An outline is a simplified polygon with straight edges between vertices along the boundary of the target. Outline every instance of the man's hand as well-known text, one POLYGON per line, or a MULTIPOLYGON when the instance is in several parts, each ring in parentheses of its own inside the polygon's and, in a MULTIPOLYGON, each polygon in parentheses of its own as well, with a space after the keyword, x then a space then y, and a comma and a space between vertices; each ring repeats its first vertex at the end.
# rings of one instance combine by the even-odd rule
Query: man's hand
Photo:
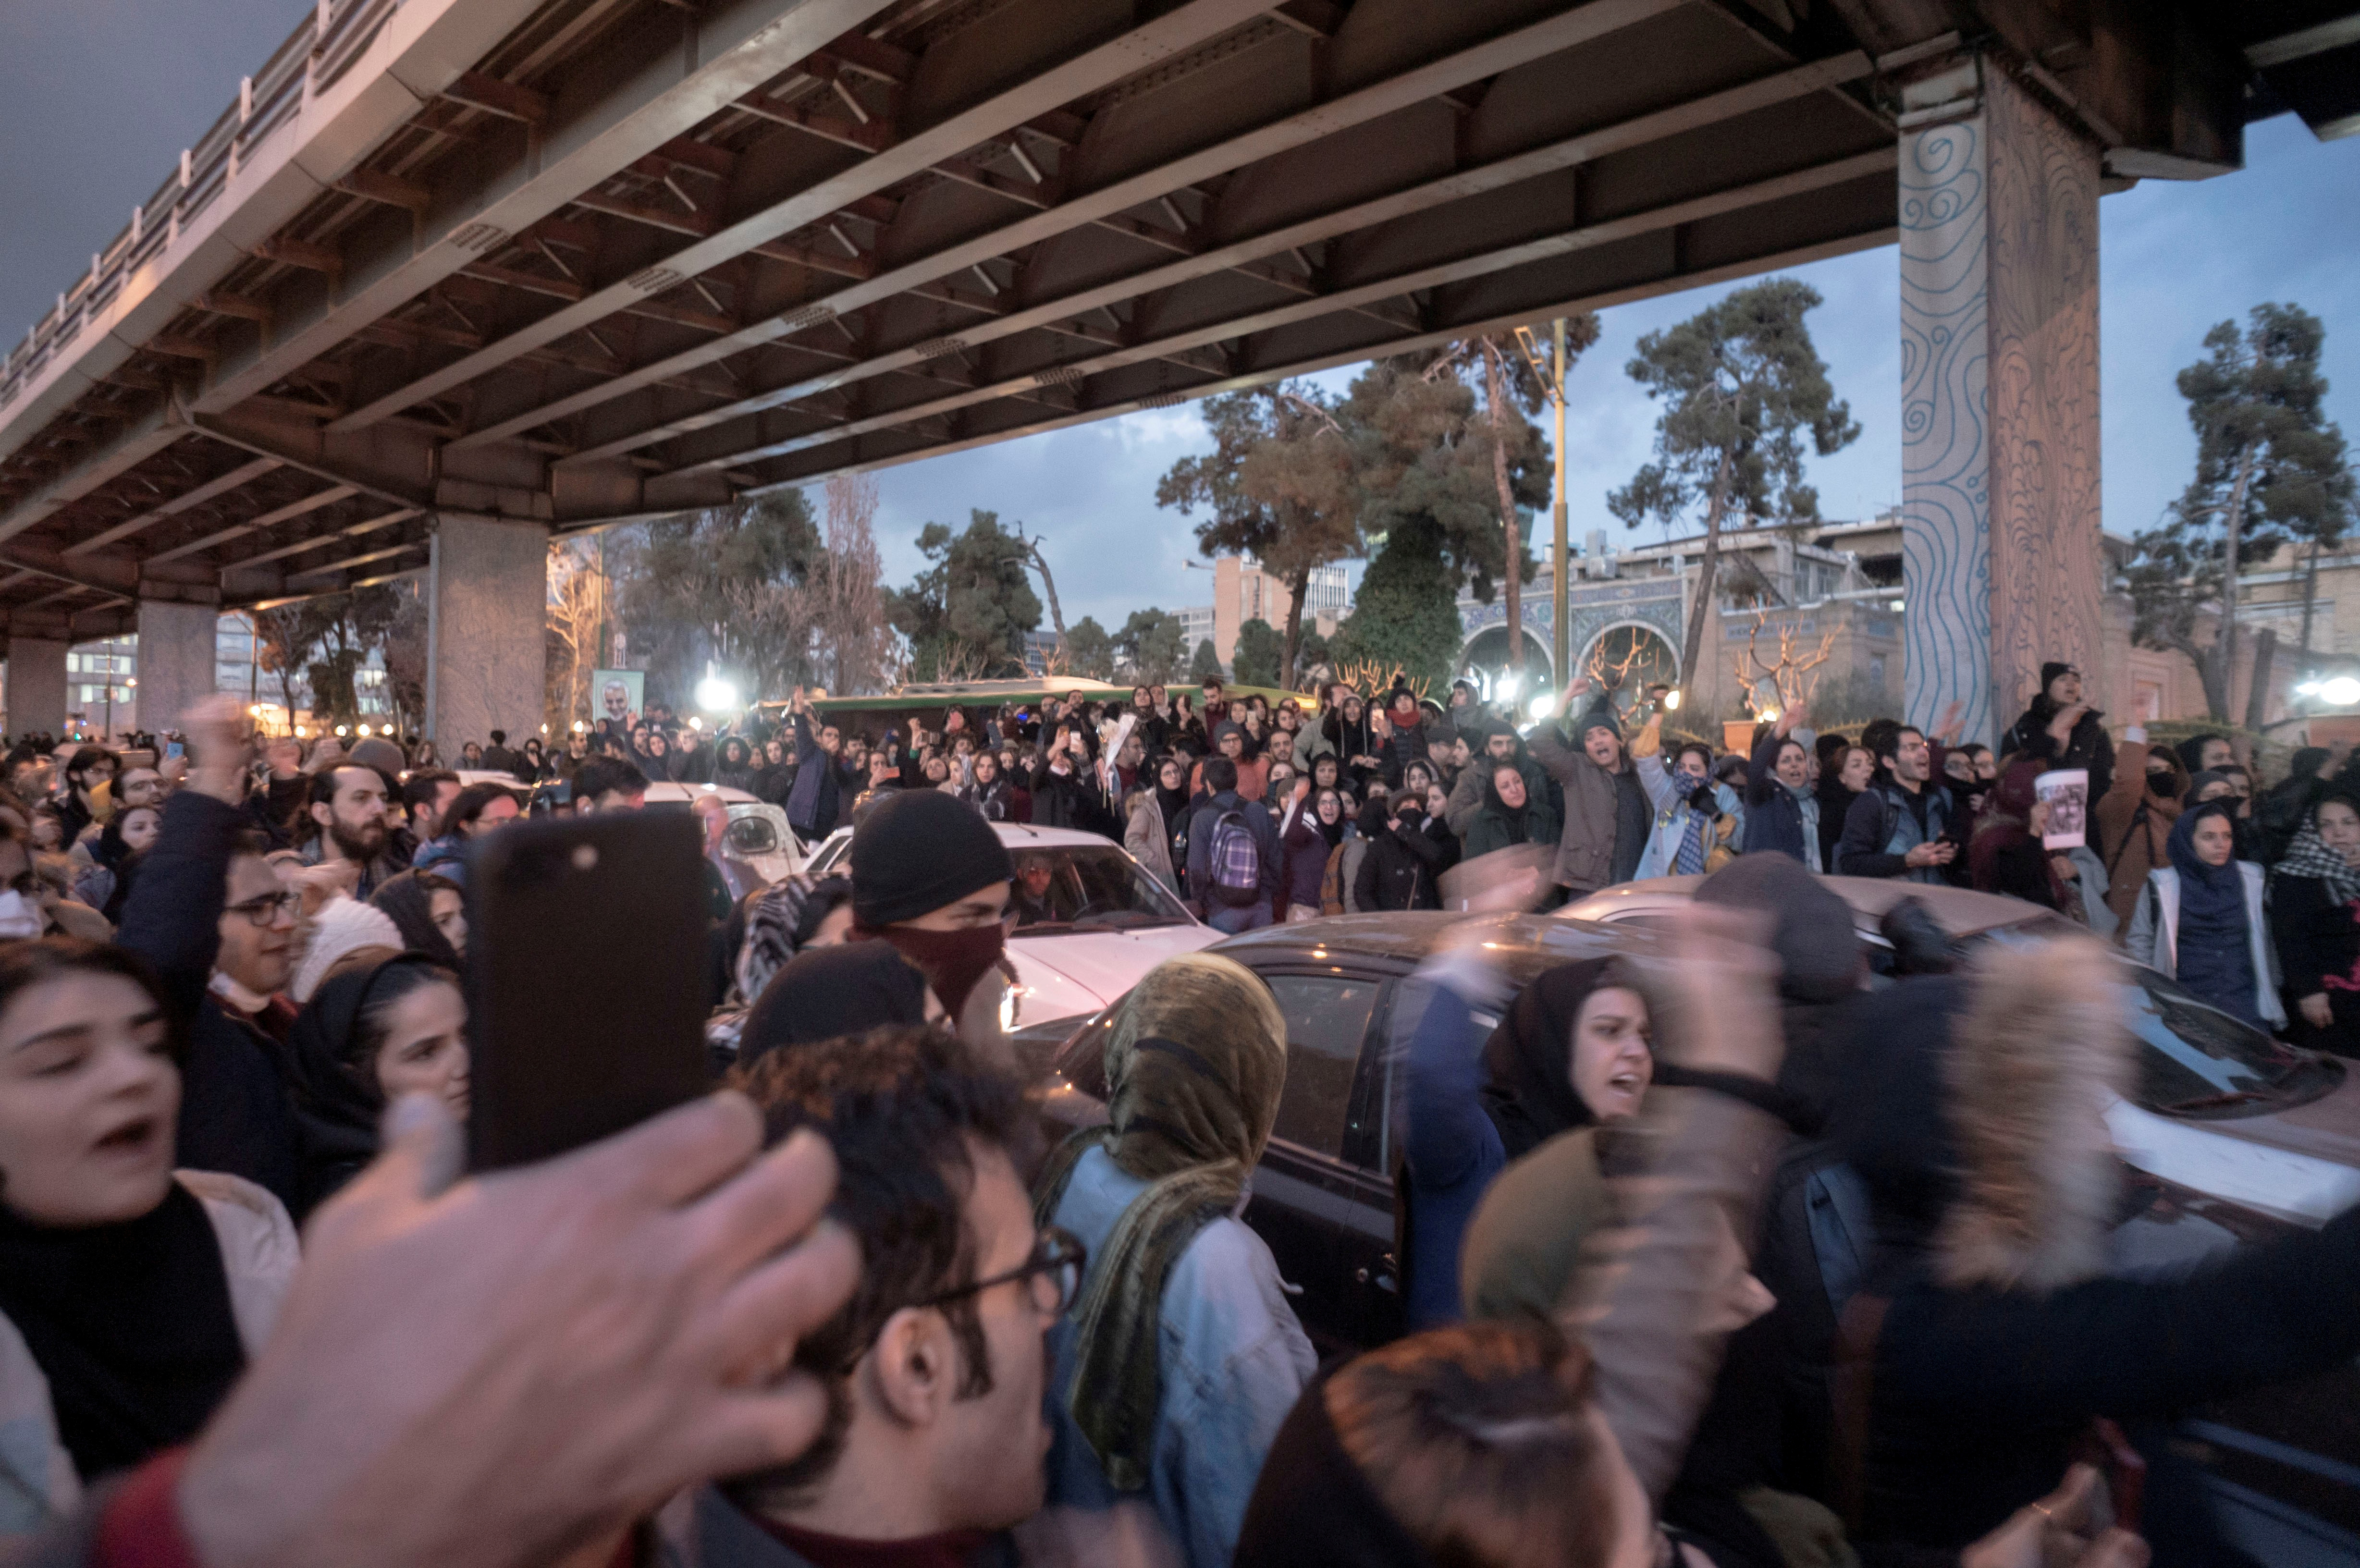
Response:
POLYGON ((300 774, 302 757, 301 743, 290 735, 271 739, 265 747, 265 757, 272 777, 281 780, 292 779, 300 774))
POLYGON ((1583 674, 1568 683, 1554 709, 1554 716, 1561 720, 1570 712, 1575 702, 1590 694, 1594 688, 1590 677, 1583 674))
POLYGON ((1947 840, 1937 840, 1913 846, 1905 854, 1905 864, 1911 868, 1946 866, 1955 858, 1956 844, 1947 840))
POLYGON ((2299 1009, 2305 1021, 2316 1029, 2324 1029, 2332 1028, 2334 1022, 2331 1000, 2323 991, 2303 997, 2299 1004, 2299 1009))
POLYGON ((1373 710, 1371 713, 1371 733, 1379 739, 1390 738, 1393 733, 1393 726, 1384 710, 1373 710))
POLYGON ((293 1568, 333 1562, 350 1568, 516 1568, 553 1560, 642 1515, 687 1485, 782 1464, 804 1451, 825 1415, 823 1391, 789 1366, 797 1343, 847 1300, 859 1274, 858 1244, 823 1214, 835 1188, 835 1161, 824 1140, 806 1131, 763 1153, 759 1116, 743 1097, 723 1094, 680 1107, 621 1135, 542 1165, 457 1182, 464 1138, 437 1101, 410 1095, 389 1114, 387 1153, 310 1221, 305 1255, 271 1339, 196 1443, 177 1493, 187 1538, 209 1568, 293 1568))
POLYGON ((303 915, 312 916, 337 896, 355 897, 362 867, 357 862, 341 858, 309 866, 280 866, 279 875, 282 885, 300 896, 303 915))
POLYGON ((1960 700, 1953 699, 1945 707, 1936 723, 1931 738, 1947 748, 1956 744, 1959 724, 1962 713, 1963 705, 1960 700))
POLYGON ((187 787, 233 806, 242 803, 246 783, 240 774, 246 751, 243 740, 246 713, 233 693, 216 692, 199 700, 181 717, 181 726, 193 758, 187 787))

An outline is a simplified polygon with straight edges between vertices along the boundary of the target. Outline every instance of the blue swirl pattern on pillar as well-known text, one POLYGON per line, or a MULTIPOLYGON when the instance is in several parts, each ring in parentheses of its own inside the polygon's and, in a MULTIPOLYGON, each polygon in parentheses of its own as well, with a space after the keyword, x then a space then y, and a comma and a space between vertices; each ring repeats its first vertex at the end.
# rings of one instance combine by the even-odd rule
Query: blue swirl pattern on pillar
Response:
POLYGON ((1987 237, 1986 114, 1905 133, 1900 149, 1899 202, 1904 494, 1902 510, 1906 596, 1906 716, 1909 723, 1930 729, 1951 702, 1959 703, 1961 738, 1996 739, 1991 678, 1989 435, 1986 397, 1989 292, 1987 237))

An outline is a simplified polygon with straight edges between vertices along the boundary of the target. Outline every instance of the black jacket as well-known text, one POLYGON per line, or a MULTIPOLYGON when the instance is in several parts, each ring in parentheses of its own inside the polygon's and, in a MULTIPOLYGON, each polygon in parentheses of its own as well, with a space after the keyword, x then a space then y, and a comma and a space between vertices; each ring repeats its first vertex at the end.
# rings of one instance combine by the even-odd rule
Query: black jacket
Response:
POLYGON ((1058 776, 1044 763, 1034 772, 1032 781, 1032 823, 1037 826, 1066 828, 1096 833, 1120 842, 1124 827, 1109 808, 1093 782, 1077 769, 1058 776))
POLYGON ((2326 991, 2326 976, 2349 980, 2360 967, 2360 926, 2352 905, 2333 902, 2325 882, 2318 877, 2278 875, 2270 877, 2268 925, 2278 949, 2287 996, 2296 1001, 2326 991))
POLYGON ((2000 750, 2003 756, 2011 752, 2043 760, 2055 768, 2087 768, 2089 775, 2089 800, 2094 802, 2110 790, 2114 776, 2114 746, 2103 723, 2103 714, 2092 708, 2077 721, 2061 751, 2048 732, 2048 724, 2056 715, 2057 710, 2044 693, 2021 715, 2004 738, 2000 750))
POLYGON ((145 958, 159 975, 175 1022, 186 1041, 175 1160, 182 1167, 226 1172, 256 1181, 295 1208, 298 1195, 298 1137, 281 1050, 276 1041, 224 1008, 208 989, 220 942, 219 923, 226 899, 226 877, 236 835, 246 823, 240 811, 193 790, 181 790, 165 803, 158 839, 147 856, 125 909, 117 943, 145 958))
POLYGON ((1438 878, 1457 859, 1455 840, 1436 836, 1423 822, 1418 827, 1404 824, 1397 830, 1377 829, 1361 861, 1355 881, 1355 898, 1362 910, 1440 909, 1438 878))

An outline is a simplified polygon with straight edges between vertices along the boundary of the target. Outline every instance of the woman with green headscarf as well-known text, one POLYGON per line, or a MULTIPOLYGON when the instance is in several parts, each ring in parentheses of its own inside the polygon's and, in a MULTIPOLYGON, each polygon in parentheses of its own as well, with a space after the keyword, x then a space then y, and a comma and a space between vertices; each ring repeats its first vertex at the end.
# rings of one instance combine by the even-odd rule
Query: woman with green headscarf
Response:
POLYGON ((1265 1242, 1238 1217, 1276 1114, 1286 1065, 1285 1023, 1266 986, 1233 960, 1200 952, 1167 960, 1130 993, 1109 1034, 1106 1057, 1109 1123, 1075 1134, 1053 1153, 1037 1186, 1036 1214, 1082 1239, 1089 1265, 1070 1317, 1053 1334, 1058 1441, 1051 1457, 1050 1503, 1104 1511, 1143 1493, 1187 1568, 1227 1568, 1263 1456, 1317 1364, 1265 1242))

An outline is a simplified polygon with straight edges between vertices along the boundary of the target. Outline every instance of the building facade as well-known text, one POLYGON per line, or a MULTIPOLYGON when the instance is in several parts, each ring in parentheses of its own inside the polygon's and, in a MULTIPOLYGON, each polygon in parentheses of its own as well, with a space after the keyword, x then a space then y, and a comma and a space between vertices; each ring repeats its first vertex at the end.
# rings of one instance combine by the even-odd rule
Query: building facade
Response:
MULTIPOLYGON (((1239 630, 1249 620, 1260 619, 1283 633, 1292 612, 1292 596, 1285 583, 1250 557, 1222 556, 1211 562, 1215 593, 1211 604, 1185 606, 1177 611, 1191 656, 1200 642, 1209 639, 1225 669, 1233 666, 1239 630)), ((1340 621, 1350 613, 1352 599, 1349 573, 1342 564, 1314 568, 1306 587, 1305 610, 1306 630, 1316 630, 1322 637, 1332 636, 1340 621)))

